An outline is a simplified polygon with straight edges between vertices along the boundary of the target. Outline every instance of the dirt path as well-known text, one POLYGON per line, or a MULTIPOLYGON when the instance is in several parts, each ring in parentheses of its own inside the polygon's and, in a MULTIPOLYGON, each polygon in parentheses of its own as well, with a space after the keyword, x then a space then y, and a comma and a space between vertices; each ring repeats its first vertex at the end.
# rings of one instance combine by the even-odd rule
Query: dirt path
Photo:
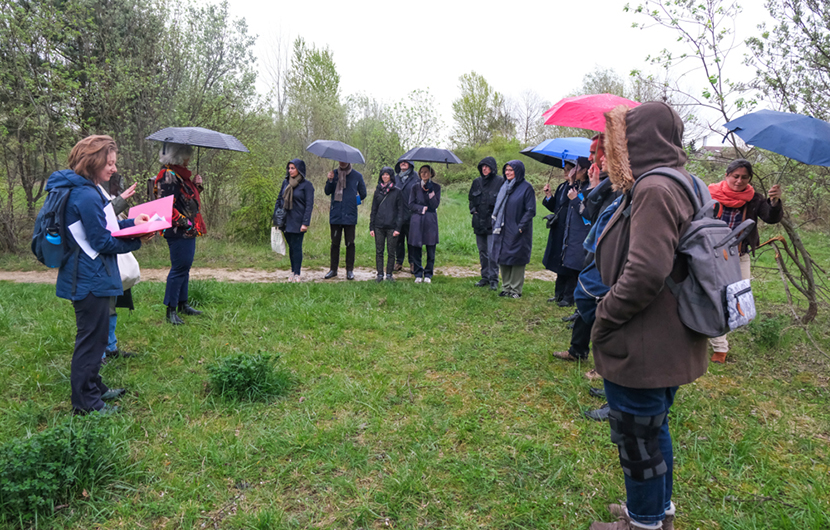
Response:
MULTIPOLYGON (((282 270, 265 271, 256 269, 240 269, 236 270, 213 268, 193 268, 191 272, 191 279, 211 279, 228 282, 261 283, 286 282, 288 277, 288 271, 282 270)), ((37 271, 16 272, 0 271, 0 281, 9 281, 17 283, 55 283, 57 275, 57 270, 41 270, 37 271)), ((436 277, 445 276, 457 278, 471 278, 478 277, 480 273, 476 269, 461 267, 441 267, 436 269, 436 277)), ((322 278, 328 270, 324 268, 318 269, 305 269, 301 278, 302 282, 335 281, 345 281, 345 270, 341 270, 337 278, 328 281, 322 278)), ((160 282, 165 282, 169 269, 141 269, 141 281, 160 282)), ((546 270, 544 271, 526 271, 526 279, 533 279, 545 281, 555 281, 556 274, 546 270)), ((376 279, 376 273, 373 269, 365 268, 356 268, 354 272, 356 281, 370 281, 376 279)), ((407 272, 396 273, 396 279, 404 281, 411 280, 412 276, 407 272)))

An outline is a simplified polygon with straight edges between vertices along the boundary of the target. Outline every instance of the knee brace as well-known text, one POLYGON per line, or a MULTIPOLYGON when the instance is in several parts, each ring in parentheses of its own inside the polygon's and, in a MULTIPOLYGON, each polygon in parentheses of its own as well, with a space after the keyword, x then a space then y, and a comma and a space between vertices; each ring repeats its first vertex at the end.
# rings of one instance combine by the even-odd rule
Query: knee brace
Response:
POLYGON ((659 445, 658 436, 667 413, 663 413, 655 416, 638 416, 611 409, 609 416, 609 420, 611 428, 611 440, 618 446, 620 463, 625 474, 635 480, 642 481, 662 476, 667 473, 667 465, 659 445))

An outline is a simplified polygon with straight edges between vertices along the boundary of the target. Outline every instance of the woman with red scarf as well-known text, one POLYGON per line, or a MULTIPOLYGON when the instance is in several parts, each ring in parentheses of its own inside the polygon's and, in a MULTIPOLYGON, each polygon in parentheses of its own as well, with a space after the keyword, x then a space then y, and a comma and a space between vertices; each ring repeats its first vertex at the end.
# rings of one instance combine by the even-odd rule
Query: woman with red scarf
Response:
MULTIPOLYGON (((783 217, 782 194, 779 184, 772 186, 768 192, 768 199, 759 193, 750 185, 753 175, 752 163, 744 159, 736 159, 728 165, 724 181, 709 185, 709 190, 713 199, 717 200, 721 206, 719 217, 728 223, 730 229, 738 226, 743 220, 751 219, 757 223, 758 218, 769 224, 779 223, 783 217)), ((761 243, 756 225, 741 244, 740 259, 743 279, 750 279, 750 254, 761 243)), ((714 351, 711 361, 720 364, 724 363, 728 352, 728 342, 725 336, 709 339, 714 351)))
POLYGON ((164 300, 167 321, 176 326, 184 323, 179 315, 199 315, 203 313, 191 307, 188 303, 188 293, 189 273, 194 259, 196 238, 205 234, 206 227, 201 214, 200 192, 203 188, 201 175, 196 175, 191 180, 191 172, 187 167, 192 157, 193 150, 191 146, 179 144, 165 143, 160 153, 160 162, 163 166, 154 181, 154 191, 156 198, 174 195, 172 227, 164 230, 164 236, 167 241, 170 252, 171 268, 168 275, 164 300))

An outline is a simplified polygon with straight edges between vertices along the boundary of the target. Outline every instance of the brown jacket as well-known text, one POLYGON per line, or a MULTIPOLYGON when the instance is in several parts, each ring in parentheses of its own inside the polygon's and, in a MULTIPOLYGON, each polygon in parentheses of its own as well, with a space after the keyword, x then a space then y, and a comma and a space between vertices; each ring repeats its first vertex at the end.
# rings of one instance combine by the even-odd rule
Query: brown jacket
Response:
POLYGON ((610 177, 615 186, 626 193, 623 203, 604 231, 598 243, 596 262, 604 283, 610 286, 610 291, 599 304, 592 332, 596 369, 605 378, 619 385, 634 388, 661 388, 690 383, 705 373, 708 365, 706 337, 689 330, 679 320, 676 300, 664 283, 670 273, 675 280, 683 280, 686 271, 674 265, 674 255, 680 236, 692 220, 693 208, 683 188, 668 177, 650 176, 637 185, 633 199, 629 191, 638 177, 656 167, 671 167, 683 172, 686 159, 681 142, 683 127, 681 119, 667 104, 650 102, 630 110, 623 106, 607 113, 606 146, 610 177))

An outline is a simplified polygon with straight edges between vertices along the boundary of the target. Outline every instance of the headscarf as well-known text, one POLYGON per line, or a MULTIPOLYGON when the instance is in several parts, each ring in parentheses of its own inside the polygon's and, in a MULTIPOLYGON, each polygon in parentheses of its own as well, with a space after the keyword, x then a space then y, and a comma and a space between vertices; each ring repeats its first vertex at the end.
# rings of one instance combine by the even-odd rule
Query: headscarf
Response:
POLYGON ((501 230, 504 225, 504 216, 506 203, 509 196, 518 182, 524 179, 524 166, 522 162, 518 160, 513 160, 504 165, 503 174, 505 173, 504 169, 509 165, 514 171, 514 178, 511 180, 506 180, 500 189, 497 197, 492 217, 493 221, 493 234, 500 234, 501 230))
POLYGON ((755 196, 755 189, 749 184, 744 191, 738 192, 734 191, 730 188, 725 180, 719 182, 711 184, 708 186, 712 199, 718 201, 722 206, 732 208, 741 208, 755 196))
POLYGON ((343 193, 347 182, 346 178, 353 168, 349 162, 345 169, 338 168, 338 178, 333 199, 334 201, 338 202, 342 202, 343 198, 343 193))

